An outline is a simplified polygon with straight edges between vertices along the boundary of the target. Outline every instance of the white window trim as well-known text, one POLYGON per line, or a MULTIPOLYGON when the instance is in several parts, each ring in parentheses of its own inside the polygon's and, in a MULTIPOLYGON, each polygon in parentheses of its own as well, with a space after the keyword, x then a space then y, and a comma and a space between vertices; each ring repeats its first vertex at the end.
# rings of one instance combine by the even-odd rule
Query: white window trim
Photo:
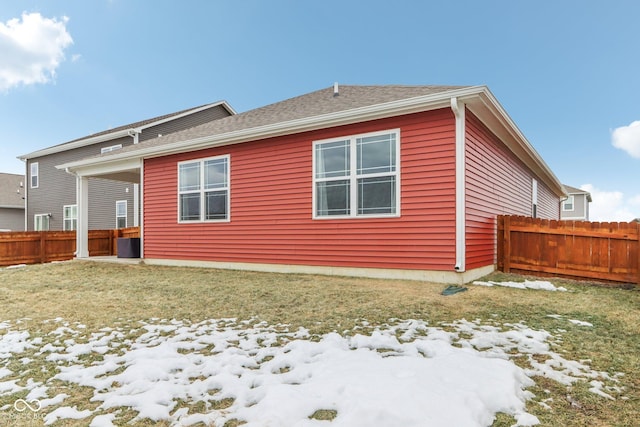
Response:
POLYGON ((532 178, 532 201, 531 199, 532 207, 532 217, 537 219, 538 215, 538 181, 534 178, 532 178))
POLYGON ((400 206, 401 208, 401 176, 400 172, 401 168, 400 151, 401 141, 400 128, 346 136, 342 136, 328 139, 314 141, 312 148, 312 219, 316 220, 355 219, 388 218, 401 217, 400 206), (396 180, 396 200, 395 213, 389 214, 358 214, 357 203, 358 192, 357 191, 357 146, 356 139, 387 134, 396 134, 396 171, 387 173, 369 174, 366 177, 394 176, 396 180), (341 141, 349 140, 350 158, 350 176, 341 178, 344 180, 349 179, 351 188, 350 193, 350 203, 351 211, 349 215, 333 215, 321 216, 317 215, 317 206, 316 183, 321 182, 330 181, 334 179, 316 179, 316 145, 341 141))
POLYGON ((30 174, 29 178, 30 184, 30 188, 38 188, 39 186, 39 162, 34 162, 30 164, 30 174), (33 177, 37 178, 36 179, 36 185, 33 185, 33 177), (35 166, 35 174, 33 173, 34 169, 35 166))
POLYGON ((35 214, 34 217, 34 230, 37 231, 49 231, 50 229, 50 214, 46 213, 47 214, 35 214), (37 226, 38 220, 36 219, 40 217, 41 218, 47 218, 47 229, 38 229, 37 226))
POLYGON ((562 202, 562 208, 563 212, 571 212, 575 211, 575 199, 574 195, 569 195, 566 200, 562 202), (570 209, 566 209, 565 206, 566 202, 568 201, 571 200, 571 204, 572 208, 570 209))
POLYGON ((118 145, 114 145, 106 147, 102 147, 101 150, 101 154, 102 154, 117 150, 122 148, 122 144, 116 144, 118 145))
POLYGON ((71 205, 64 205, 63 208, 63 231, 70 231, 77 230, 77 204, 73 204, 71 205), (72 208, 75 207, 76 209, 76 216, 74 217, 66 218, 65 213, 67 208, 72 208), (70 221, 76 220, 76 226, 73 228, 69 229, 65 228, 66 226, 67 221, 71 220, 70 221))
POLYGON ((128 225, 128 221, 127 208, 128 210, 127 200, 120 200, 116 201, 116 229, 121 228, 126 228, 128 225), (120 204, 124 204, 124 208, 125 214, 124 216, 119 216, 118 213, 118 205, 120 204), (118 224, 118 218, 125 218, 125 223, 124 227, 119 227, 118 224))
POLYGON ((230 202, 231 182, 231 167, 230 154, 215 156, 178 162, 177 167, 177 219, 179 224, 200 223, 223 223, 231 221, 231 207, 230 202), (227 210, 225 219, 205 219, 205 201, 204 194, 207 192, 204 188, 204 162, 211 160, 216 160, 219 159, 226 159, 227 165, 227 184, 226 188, 217 189, 219 191, 226 190, 226 204, 227 210), (200 182, 201 184, 199 190, 180 191, 180 164, 199 163, 200 165, 200 182), (180 211, 180 194, 199 193, 200 195, 200 219, 196 220, 181 220, 180 211))

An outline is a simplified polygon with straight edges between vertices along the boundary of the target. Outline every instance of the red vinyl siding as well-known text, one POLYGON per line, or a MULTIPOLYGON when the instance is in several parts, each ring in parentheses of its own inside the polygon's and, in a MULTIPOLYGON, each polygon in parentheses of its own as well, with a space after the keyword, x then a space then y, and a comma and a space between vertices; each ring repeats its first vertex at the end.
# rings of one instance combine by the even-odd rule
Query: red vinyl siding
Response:
POLYGON ((455 258, 455 128, 453 113, 448 109, 433 111, 287 136, 144 160, 144 250, 146 258, 328 266, 452 271, 455 258), (401 216, 398 218, 312 219, 312 141, 392 129, 400 128, 401 216), (177 162, 230 154, 230 221, 225 223, 178 224, 177 219, 177 162))
MULTIPOLYGON (((483 125, 471 112, 466 111, 466 170, 465 174, 466 186, 466 268, 471 269, 494 264, 496 254, 495 245, 496 215, 515 215, 532 216, 532 181, 534 174, 501 143, 498 138, 483 125)), ((542 181, 538 178, 538 218, 559 219, 559 200, 542 181)))

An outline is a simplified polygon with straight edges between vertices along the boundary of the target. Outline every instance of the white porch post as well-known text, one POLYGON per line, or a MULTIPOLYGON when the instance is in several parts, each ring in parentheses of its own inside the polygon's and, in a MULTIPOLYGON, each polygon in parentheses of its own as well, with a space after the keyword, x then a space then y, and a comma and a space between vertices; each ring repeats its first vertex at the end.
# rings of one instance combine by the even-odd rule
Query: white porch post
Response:
POLYGON ((76 180, 77 226, 76 235, 76 258, 89 258, 88 243, 88 179, 89 178, 77 175, 76 180))
POLYGON ((133 186, 133 226, 135 227, 139 226, 140 209, 139 206, 139 184, 134 183, 133 186))

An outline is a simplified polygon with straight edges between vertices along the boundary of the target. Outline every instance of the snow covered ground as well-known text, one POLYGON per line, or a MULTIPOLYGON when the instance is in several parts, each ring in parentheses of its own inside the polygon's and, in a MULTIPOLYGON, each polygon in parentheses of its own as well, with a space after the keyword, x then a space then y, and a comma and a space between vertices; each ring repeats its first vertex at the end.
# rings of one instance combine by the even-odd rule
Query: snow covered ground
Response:
MULTIPOLYGON (((419 426, 428 425, 489 426, 498 412, 512 414, 521 426, 536 425, 539 419, 525 411, 525 403, 535 396, 527 390, 540 375, 568 386, 578 381, 588 381, 592 392, 607 400, 623 397, 624 390, 617 386, 617 376, 592 370, 586 361, 568 360, 553 350, 562 333, 531 329, 525 323, 501 324, 493 321, 463 320, 432 326, 421 320, 390 320, 386 325, 370 325, 365 321, 353 330, 312 336, 306 329, 291 330, 285 325, 268 325, 257 320, 213 319, 194 324, 187 321, 155 319, 91 331, 83 325, 53 319, 50 333, 37 333, 38 327, 27 330, 24 322, 0 322, 0 396, 27 392, 24 401, 37 409, 46 426, 64 418, 79 419, 94 427, 113 426, 127 408, 137 412, 139 419, 164 420, 179 427, 202 423, 219 426, 232 419, 245 420, 248 426, 419 426), (82 405, 66 403, 69 396, 59 384, 86 386, 93 390, 91 400, 82 405), (319 410, 334 411, 335 417, 330 424, 312 417, 319 410), (36 359, 40 368, 52 373, 44 380, 37 380, 36 359), (526 360, 531 368, 521 369, 513 361, 520 358, 526 360)), ((559 322, 585 327, 593 326, 551 314, 559 322)), ((0 407, 0 413, 19 409, 17 405, 0 407)), ((544 399, 537 399, 544 408, 544 399)))

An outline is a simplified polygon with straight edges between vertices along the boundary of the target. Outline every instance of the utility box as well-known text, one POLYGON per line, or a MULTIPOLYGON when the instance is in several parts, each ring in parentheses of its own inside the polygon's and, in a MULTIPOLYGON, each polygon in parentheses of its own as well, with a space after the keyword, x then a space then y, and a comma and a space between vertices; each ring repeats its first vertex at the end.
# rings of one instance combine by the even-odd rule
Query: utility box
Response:
POLYGON ((140 237, 136 238, 117 238, 117 258, 140 258, 140 237))

